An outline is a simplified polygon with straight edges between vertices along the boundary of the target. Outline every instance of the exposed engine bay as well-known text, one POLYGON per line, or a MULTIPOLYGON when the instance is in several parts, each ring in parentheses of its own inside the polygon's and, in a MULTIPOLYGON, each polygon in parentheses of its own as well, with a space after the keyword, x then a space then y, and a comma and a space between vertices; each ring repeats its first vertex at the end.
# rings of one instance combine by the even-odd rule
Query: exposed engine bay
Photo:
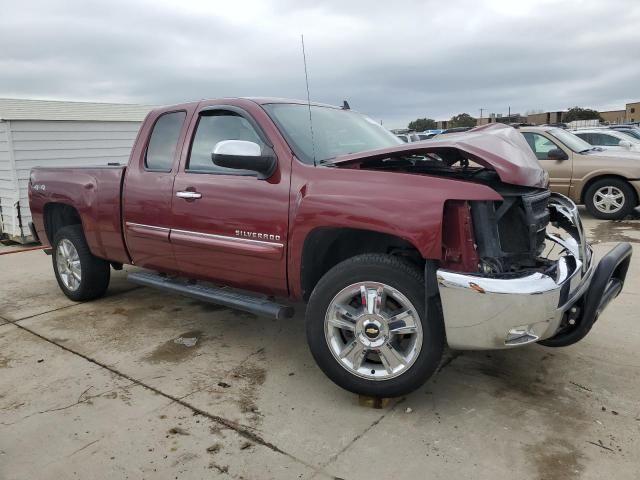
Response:
MULTIPOLYGON (((473 164, 458 149, 444 149, 435 154, 418 155, 399 157, 393 157, 362 162, 360 168, 369 169, 406 172, 428 175, 432 175, 483 184, 492 188, 503 197, 503 201, 471 201, 455 207, 468 209, 474 242, 475 255, 471 261, 461 260, 459 266, 454 265, 457 252, 452 254, 446 250, 444 256, 447 261, 453 259, 451 267, 461 271, 476 271, 481 273, 501 275, 534 269, 545 270, 553 264, 542 256, 545 249, 546 230, 550 220, 549 199, 552 193, 545 189, 512 185, 502 182, 495 171, 473 164)), ((464 211, 455 212, 450 209, 445 215, 459 215, 455 223, 464 223, 464 211)), ((452 234, 445 229, 443 235, 446 249, 447 240, 452 234)), ((453 234, 460 238, 464 231, 453 234)))

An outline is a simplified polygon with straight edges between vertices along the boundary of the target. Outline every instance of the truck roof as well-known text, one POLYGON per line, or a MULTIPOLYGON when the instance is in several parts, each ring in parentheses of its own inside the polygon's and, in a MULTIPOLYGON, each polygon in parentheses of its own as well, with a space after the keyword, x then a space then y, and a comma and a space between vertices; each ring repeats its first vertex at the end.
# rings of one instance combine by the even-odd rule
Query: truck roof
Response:
MULTIPOLYGON (((220 98, 203 99, 196 101, 180 103, 181 104, 165 105, 157 108, 156 110, 166 110, 179 109, 189 107, 196 106, 202 102, 223 102, 226 100, 248 100, 260 105, 279 103, 282 104, 295 104, 306 105, 308 104, 307 100, 285 98, 279 97, 224 97, 220 98)), ((342 107, 334 105, 321 103, 312 101, 311 106, 329 107, 327 108, 341 109, 342 107)))

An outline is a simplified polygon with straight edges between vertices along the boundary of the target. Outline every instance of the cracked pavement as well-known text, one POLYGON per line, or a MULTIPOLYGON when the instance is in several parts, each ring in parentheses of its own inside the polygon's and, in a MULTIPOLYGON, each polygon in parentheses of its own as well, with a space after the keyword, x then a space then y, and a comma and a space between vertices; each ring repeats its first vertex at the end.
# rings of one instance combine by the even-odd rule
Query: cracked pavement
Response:
MULTIPOLYGON (((640 257, 636 251, 623 294, 608 308, 585 341, 559 350, 536 346, 497 352, 448 352, 439 373, 420 390, 379 410, 360 406, 356 397, 335 387, 316 367, 306 347, 301 309, 293 320, 271 320, 127 284, 125 272, 114 272, 108 296, 95 302, 76 304, 63 297, 55 282, 49 259, 40 250, 0 255, 0 479, 81 478, 220 478, 249 479, 324 478, 367 479, 374 478, 599 479, 614 474, 616 479, 637 479, 640 472, 640 388, 635 380, 640 372, 638 309, 640 290, 640 257)), ((639 221, 601 222, 586 217, 585 225, 600 255, 618 241, 640 242, 639 221)))

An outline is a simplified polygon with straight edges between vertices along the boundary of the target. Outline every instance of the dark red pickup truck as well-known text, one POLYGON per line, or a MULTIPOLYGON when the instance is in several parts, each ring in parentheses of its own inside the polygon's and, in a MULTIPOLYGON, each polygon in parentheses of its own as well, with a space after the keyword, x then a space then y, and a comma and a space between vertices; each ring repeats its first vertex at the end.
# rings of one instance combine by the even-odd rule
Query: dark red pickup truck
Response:
POLYGON ((537 342, 551 347, 573 344, 587 334, 603 309, 622 289, 631 254, 629 244, 619 244, 596 264, 585 238, 576 207, 568 198, 547 191, 547 178, 521 134, 509 126, 491 125, 436 140, 405 144, 369 118, 347 109, 280 99, 225 99, 197 102, 156 109, 147 116, 135 143, 128 166, 55 169, 34 167, 30 180, 30 203, 33 216, 33 232, 50 250, 59 286, 68 297, 77 301, 97 298, 107 290, 111 269, 130 263, 147 269, 128 274, 133 282, 284 320, 293 314, 285 300, 307 302, 306 325, 309 346, 320 367, 337 384, 354 392, 378 396, 398 396, 419 387, 437 369, 445 343, 455 349, 497 349, 537 342))

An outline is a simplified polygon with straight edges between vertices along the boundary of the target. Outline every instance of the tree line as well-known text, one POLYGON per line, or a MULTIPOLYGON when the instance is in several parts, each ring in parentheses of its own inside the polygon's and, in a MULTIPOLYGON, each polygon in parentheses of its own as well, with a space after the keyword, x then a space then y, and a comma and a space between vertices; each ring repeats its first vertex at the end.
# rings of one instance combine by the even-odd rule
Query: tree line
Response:
MULTIPOLYGON (((462 113, 452 117, 447 123, 448 128, 461 127, 471 127, 476 126, 477 120, 467 113, 462 113)), ((419 118, 408 123, 408 128, 417 131, 421 131, 437 129, 437 123, 434 119, 428 118, 419 118)))

